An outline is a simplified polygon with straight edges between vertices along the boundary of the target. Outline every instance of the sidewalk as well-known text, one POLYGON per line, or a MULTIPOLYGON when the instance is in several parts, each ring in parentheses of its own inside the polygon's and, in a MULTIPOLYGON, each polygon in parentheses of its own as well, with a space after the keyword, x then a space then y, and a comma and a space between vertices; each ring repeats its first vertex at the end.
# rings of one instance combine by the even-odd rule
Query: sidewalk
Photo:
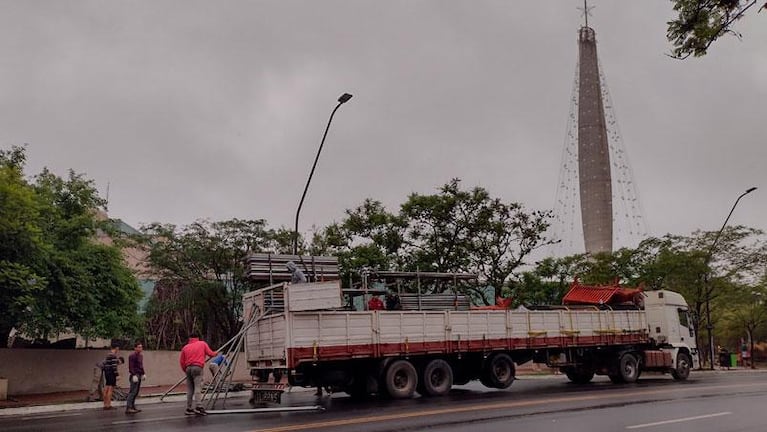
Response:
MULTIPOLYGON (((9 396, 9 400, 0 402, 0 416, 39 412, 51 412, 71 409, 96 408, 103 406, 101 401, 90 401, 87 397, 91 394, 87 390, 66 392, 9 396), (39 409, 29 409, 36 407, 39 409), (44 409, 41 407, 49 407, 44 409)), ((165 385, 163 386, 142 386, 137 404, 155 403, 159 402, 159 398, 173 386, 165 385)), ((517 369, 517 376, 549 376, 555 374, 553 370, 545 367, 525 365, 517 369)), ((183 382, 163 399, 167 401, 178 399, 178 396, 185 398, 186 386, 183 382)), ((119 407, 124 406, 124 401, 114 401, 112 406, 119 407)), ((249 395, 249 391, 229 393, 230 395, 243 393, 249 395)), ((128 388, 122 388, 126 393, 128 388)))
MULTIPOLYGON (((90 392, 85 389, 80 391, 74 391, 54 393, 10 396, 7 401, 0 401, 0 409, 44 405, 90 402, 88 399, 90 392)), ((160 396, 172 387, 168 385, 164 386, 142 387, 139 393, 139 397, 160 396)), ((186 389, 185 383, 175 388, 173 394, 178 394, 185 393, 186 389)))
MULTIPOLYGON (((8 401, 0 401, 0 417, 37 414, 86 409, 100 409, 104 406, 102 401, 87 401, 90 391, 73 391, 67 392, 29 395, 10 397, 8 401)), ((160 397, 172 387, 171 385, 141 388, 137 402, 137 406, 165 402, 181 402, 186 400, 186 386, 182 383, 160 401, 160 397)), ((229 392, 227 397, 243 397, 251 395, 249 391, 241 391, 237 392, 229 392)), ((125 401, 113 401, 112 406, 119 410, 125 406, 125 401)))

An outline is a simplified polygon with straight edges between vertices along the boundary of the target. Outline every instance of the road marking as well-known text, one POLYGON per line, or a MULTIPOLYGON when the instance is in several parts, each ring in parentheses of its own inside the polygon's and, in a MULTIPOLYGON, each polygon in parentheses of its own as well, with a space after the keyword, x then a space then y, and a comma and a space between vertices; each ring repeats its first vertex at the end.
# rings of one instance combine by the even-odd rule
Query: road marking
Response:
POLYGON ((626 429, 636 429, 661 425, 690 421, 708 418, 722 416, 732 414, 731 412, 721 412, 717 413, 705 415, 690 417, 675 419, 643 424, 637 425, 627 426, 626 429))
POLYGON ((83 413, 67 413, 65 414, 57 414, 38 416, 28 416, 20 418, 21 421, 28 420, 46 419, 64 417, 80 416, 83 413))
POLYGON ((182 418, 186 418, 188 416, 172 416, 168 417, 163 417, 144 419, 129 420, 119 421, 113 421, 112 424, 115 425, 127 424, 140 423, 152 422, 169 420, 173 420, 182 418))
MULTIPOLYGON (((263 429, 250 430, 250 432, 288 432, 304 430, 313 430, 323 428, 354 425, 427 416, 434 416, 455 413, 493 410, 559 403, 620 398, 625 398, 658 394, 668 394, 670 389, 664 386, 662 389, 612 393, 591 395, 562 397, 512 402, 503 402, 480 405, 472 405, 383 415, 358 417, 320 422, 302 423, 263 429)), ((699 392, 705 390, 725 389, 730 388, 742 389, 748 387, 766 386, 766 383, 753 383, 749 384, 741 384, 706 386, 678 386, 671 391, 692 391, 699 392)))

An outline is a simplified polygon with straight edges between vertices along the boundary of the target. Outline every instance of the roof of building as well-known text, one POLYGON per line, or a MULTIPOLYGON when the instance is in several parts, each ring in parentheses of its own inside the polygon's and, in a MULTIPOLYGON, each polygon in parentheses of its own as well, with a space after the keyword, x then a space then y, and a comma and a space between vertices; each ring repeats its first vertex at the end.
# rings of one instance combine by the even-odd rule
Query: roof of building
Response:
POLYGON ((139 231, 120 219, 112 219, 115 228, 122 233, 130 235, 137 235, 141 234, 139 231))

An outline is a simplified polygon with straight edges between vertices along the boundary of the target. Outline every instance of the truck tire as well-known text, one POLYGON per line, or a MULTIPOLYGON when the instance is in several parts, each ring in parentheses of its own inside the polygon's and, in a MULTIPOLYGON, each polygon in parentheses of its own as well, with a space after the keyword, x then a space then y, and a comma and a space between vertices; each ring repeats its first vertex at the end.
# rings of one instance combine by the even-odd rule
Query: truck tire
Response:
POLYGON ((623 382, 629 383, 633 383, 637 381, 639 373, 639 362, 636 356, 629 353, 627 353, 620 357, 619 368, 618 373, 623 382))
POLYGON ((513 382, 515 378, 515 366, 513 361, 510 356, 504 353, 499 353, 489 358, 485 363, 482 373, 483 375, 480 380, 484 385, 491 388, 504 389, 508 388, 513 382))
POLYGON ((671 371, 672 377, 676 380, 682 381, 687 379, 690 373, 692 362, 690 357, 687 353, 681 352, 677 354, 677 364, 676 368, 671 371))
POLYGON ((495 388, 493 384, 493 383, 490 382, 489 379, 485 373, 484 372, 480 375, 479 379, 480 383, 486 387, 489 388, 495 388))
POLYGON ((418 384, 418 379, 415 367, 408 360, 396 360, 390 364, 386 371, 384 378, 384 387, 389 396, 395 399, 400 399, 412 397, 418 384))
POLYGON ((453 374, 451 366, 445 361, 441 359, 434 359, 427 364, 423 371, 422 375, 419 380, 418 392, 424 396, 442 396, 448 394, 453 384, 453 374))
POLYGON ((575 384, 587 384, 593 379, 595 372, 592 370, 576 369, 568 368, 564 371, 569 380, 575 384))

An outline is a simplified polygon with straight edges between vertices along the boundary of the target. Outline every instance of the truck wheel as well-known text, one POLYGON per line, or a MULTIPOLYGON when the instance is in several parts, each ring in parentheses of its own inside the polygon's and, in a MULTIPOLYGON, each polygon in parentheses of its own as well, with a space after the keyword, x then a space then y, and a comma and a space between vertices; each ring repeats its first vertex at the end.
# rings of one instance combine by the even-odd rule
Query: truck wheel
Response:
POLYGON ((575 384, 587 384, 592 380, 594 376, 594 370, 572 369, 569 368, 564 371, 569 380, 575 384))
POLYGON ((384 385, 389 396, 395 399, 399 399, 412 397, 418 384, 418 380, 416 371, 413 365, 408 360, 396 360, 388 366, 384 379, 384 385))
POLYGON ((620 360, 619 369, 619 375, 623 381, 627 383, 631 383, 636 382, 639 374, 639 363, 636 356, 627 353, 622 356, 620 360))
POLYGON ((419 393, 425 396, 440 396, 448 394, 453 384, 453 374, 452 369, 448 363, 441 359, 436 359, 429 362, 424 369, 419 384, 419 393))
POLYGON ((673 369, 671 373, 673 378, 676 380, 685 380, 689 377, 692 362, 690 356, 684 352, 680 352, 677 356, 677 365, 675 369, 673 369))
POLYGON ((504 353, 493 355, 485 364, 485 366, 482 372, 484 376, 481 378, 481 382, 486 386, 493 388, 504 389, 508 388, 513 382, 515 378, 515 366, 513 361, 510 356, 504 353))

